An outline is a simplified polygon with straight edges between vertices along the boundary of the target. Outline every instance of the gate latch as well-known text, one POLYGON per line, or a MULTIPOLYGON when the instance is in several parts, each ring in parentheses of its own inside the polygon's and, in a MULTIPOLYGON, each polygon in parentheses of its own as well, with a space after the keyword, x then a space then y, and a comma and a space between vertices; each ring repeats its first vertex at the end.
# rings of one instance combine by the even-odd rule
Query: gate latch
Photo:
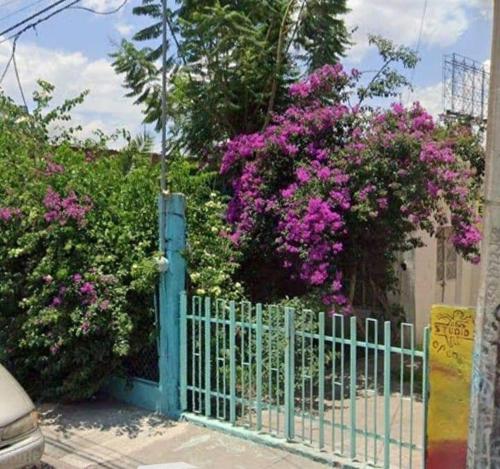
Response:
POLYGON ((163 256, 162 256, 158 259, 157 263, 159 272, 163 273, 168 271, 169 266, 169 262, 167 258, 163 256))

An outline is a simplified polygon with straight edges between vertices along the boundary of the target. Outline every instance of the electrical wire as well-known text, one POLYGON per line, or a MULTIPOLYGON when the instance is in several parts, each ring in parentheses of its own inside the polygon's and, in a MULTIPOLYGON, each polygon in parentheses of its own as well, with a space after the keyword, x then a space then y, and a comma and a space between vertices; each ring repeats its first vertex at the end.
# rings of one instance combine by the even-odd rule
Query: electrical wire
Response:
POLYGON ((100 12, 102 11, 97 11, 91 8, 82 6, 71 7, 70 9, 77 9, 82 10, 96 14, 101 15, 110 15, 116 13, 124 7, 128 2, 128 0, 124 0, 119 6, 114 9, 108 11, 100 12))
POLYGON ((19 27, 41 15, 46 12, 54 8, 68 0, 57 0, 56 2, 41 10, 37 12, 25 19, 15 24, 0 32, 0 36, 4 36, 4 35, 13 31, 19 27))
POLYGON ((0 78, 0 84, 2 83, 9 69, 11 64, 13 64, 17 83, 25 109, 28 109, 27 103, 22 85, 20 78, 19 72, 15 56, 16 52, 17 43, 18 37, 16 37, 13 42, 11 55, 3 72, 0 78))
POLYGON ((15 56, 15 51, 12 56, 12 61, 14 68, 16 79, 21 96, 24 105, 27 112, 28 108, 27 101, 26 101, 24 93, 20 79, 19 73, 15 56))
POLYGON ((19 31, 4 39, 0 41, 0 44, 12 39, 20 36, 30 29, 34 29, 41 23, 46 21, 61 12, 68 9, 81 1, 82 0, 75 0, 67 5, 61 8, 42 18, 41 18, 34 22, 29 24, 19 31))
POLYGON ((170 20, 167 15, 166 20, 166 22, 169 30, 175 43, 177 50, 177 55, 180 56, 184 66, 187 66, 187 62, 183 53, 179 42, 172 24, 170 20))
POLYGON ((0 84, 2 83, 9 69, 14 57, 16 49, 17 43, 17 38, 15 38, 15 40, 13 42, 11 54, 2 74, 0 77, 0 84))
MULTIPOLYGON (((8 61, 0 77, 0 84, 2 83, 12 63, 17 83, 25 108, 28 109, 27 103, 22 85, 15 55, 18 39, 27 31, 31 29, 35 29, 37 25, 48 20, 63 11, 71 8, 76 9, 75 5, 82 0, 75 0, 52 12, 44 17, 36 19, 36 21, 30 23, 20 30, 0 41, 1 44, 13 38, 12 51, 8 61)), ((53 4, 8 28, 0 33, 1 36, 13 31, 33 19, 52 9, 67 0, 59 0, 53 4)), ((107 12, 102 12, 96 11, 90 8, 82 7, 80 9, 97 14, 106 15, 115 13, 125 6, 128 0, 124 0, 118 7, 107 12)), ((44 0, 39 0, 26 7, 17 11, 18 12, 39 3, 44 0)), ((0 19, 5 19, 5 17, 0 19)))
POLYGON ((423 34, 423 29, 427 10, 428 2, 428 0, 424 0, 424 5, 421 18, 419 32, 416 48, 416 52, 418 53, 420 49, 421 42, 423 34))
POLYGON ((16 3, 22 0, 9 0, 4 3, 0 4, 0 7, 4 7, 11 4, 16 3))
MULTIPOLYGON (((422 13, 420 21, 419 33, 415 51, 418 55, 420 48, 423 34, 424 24, 426 16, 428 4, 428 0, 424 0, 424 4, 422 13)), ((410 81, 411 85, 413 82, 415 77, 416 65, 412 70, 410 81)), ((407 104, 408 104, 410 100, 413 93, 411 88, 408 93, 407 104)))
POLYGON ((4 20, 16 15, 21 12, 26 10, 32 7, 45 1, 47 0, 35 0, 37 1, 31 3, 8 14, 2 17, 0 17, 0 21, 4 21, 4 20))

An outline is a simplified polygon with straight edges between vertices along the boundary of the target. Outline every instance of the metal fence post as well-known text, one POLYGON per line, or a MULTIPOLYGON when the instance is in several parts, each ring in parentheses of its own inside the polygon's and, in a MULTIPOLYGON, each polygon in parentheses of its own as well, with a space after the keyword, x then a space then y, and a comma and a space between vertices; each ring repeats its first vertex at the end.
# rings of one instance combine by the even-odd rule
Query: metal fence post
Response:
POLYGON ((187 296, 186 292, 181 292, 180 305, 181 310, 180 315, 180 354, 181 352, 180 361, 180 391, 181 395, 180 399, 181 403, 181 411, 187 410, 187 369, 188 363, 187 356, 188 352, 187 343, 187 296))
POLYGON ((325 313, 321 312, 319 315, 319 364, 318 362, 319 370, 319 392, 318 396, 319 418, 319 448, 321 451, 324 447, 325 439, 325 431, 324 426, 325 422, 324 418, 325 402, 325 313))
POLYGON ((256 404, 256 428, 258 432, 262 431, 262 397, 263 393, 262 389, 263 349, 263 313, 261 304, 257 304, 256 307, 257 324, 256 337, 256 404))
POLYGON ((236 425, 236 344, 235 340, 236 332, 236 319, 235 302, 231 300, 230 305, 230 335, 229 339, 230 345, 230 420, 231 424, 236 425))
POLYGON ((390 467, 390 456, 391 422, 391 324, 389 320, 384 323, 384 468, 387 469, 390 467))
POLYGON ((180 296, 185 288, 186 263, 183 254, 185 247, 186 230, 185 211, 185 199, 183 194, 170 194, 160 196, 160 223, 165 223, 165 256, 168 262, 166 271, 160 274, 160 288, 159 315, 160 335, 159 366, 161 401, 161 411, 171 418, 176 419, 180 417, 181 411, 181 372, 180 313, 180 296))
POLYGON ((294 393, 295 385, 295 337, 294 314, 294 310, 291 308, 285 308, 285 335, 286 339, 285 360, 285 438, 288 440, 293 440, 295 433, 295 415, 294 417, 295 405, 294 393))
POLYGON ((206 297, 205 300, 205 323, 204 327, 205 331, 205 416, 210 418, 211 414, 211 303, 210 298, 206 297))
POLYGON ((357 319, 354 315, 350 320, 350 395, 350 457, 354 460, 357 454, 356 427, 356 407, 357 403, 356 400, 357 388, 356 390, 357 382, 357 319))

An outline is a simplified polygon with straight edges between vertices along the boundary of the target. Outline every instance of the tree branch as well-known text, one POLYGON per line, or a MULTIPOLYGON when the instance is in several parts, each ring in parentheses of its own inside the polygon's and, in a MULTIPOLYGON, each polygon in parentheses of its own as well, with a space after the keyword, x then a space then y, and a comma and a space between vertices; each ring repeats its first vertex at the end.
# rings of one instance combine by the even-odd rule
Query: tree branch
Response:
POLYGON ((295 0, 290 0, 285 10, 283 18, 280 29, 279 37, 277 46, 276 63, 275 71, 271 87, 271 92, 266 117, 264 122, 263 129, 269 125, 273 113, 277 90, 278 83, 277 79, 279 72, 281 68, 283 55, 282 52, 288 17, 292 8, 295 3, 295 0))
POLYGON ((358 103, 358 108, 362 103, 366 97, 369 89, 384 70, 388 67, 391 62, 393 62, 393 59, 389 59, 388 62, 387 60, 374 76, 365 89, 365 91, 361 97, 360 96, 360 100, 358 103))

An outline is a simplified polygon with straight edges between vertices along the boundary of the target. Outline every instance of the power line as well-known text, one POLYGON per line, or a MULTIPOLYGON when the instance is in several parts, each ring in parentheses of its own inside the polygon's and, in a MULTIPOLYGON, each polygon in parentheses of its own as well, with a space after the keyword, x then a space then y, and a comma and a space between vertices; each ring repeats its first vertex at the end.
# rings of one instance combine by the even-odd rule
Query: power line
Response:
POLYGON ((0 21, 2 21, 16 15, 21 12, 26 10, 36 5, 45 1, 47 0, 38 0, 36 1, 31 3, 8 14, 2 17, 0 17, 0 21))
POLYGON ((96 14, 101 15, 110 15, 116 13, 120 10, 127 4, 128 0, 124 0, 119 6, 114 9, 108 11, 100 12, 102 11, 97 11, 91 8, 81 6, 71 7, 71 9, 77 9, 82 10, 96 14))
POLYGON ((423 33, 423 29, 427 10, 428 2, 428 0, 424 0, 424 5, 423 9, 420 23, 419 34, 417 42, 416 51, 418 54, 420 47, 423 33))
POLYGON ((0 21, 3 21, 13 16, 17 15, 17 14, 30 8, 47 0, 37 0, 33 2, 6 15, 2 17, 0 17, 0 21))
POLYGON ((16 79, 21 96, 23 102, 25 107, 26 111, 28 111, 28 107, 20 79, 19 73, 15 56, 15 50, 12 56, 12 61, 14 68, 16 79))
POLYGON ((16 29, 26 23, 27 23, 32 20, 46 12, 54 8, 60 4, 68 0, 57 0, 56 2, 41 10, 37 12, 25 19, 4 30, 0 32, 0 36, 3 36, 8 33, 16 29))
POLYGON ((0 84, 2 83, 9 69, 14 57, 16 49, 17 43, 17 39, 19 38, 15 38, 13 42, 11 54, 2 74, 0 77, 0 84))
POLYGON ((16 3, 22 0, 9 0, 4 3, 0 4, 1 7, 4 7, 11 4, 16 3))
MULTIPOLYGON (((41 23, 46 21, 59 13, 73 7, 82 0, 74 0, 71 2, 43 17, 38 19, 6 38, 0 41, 1 44, 13 38, 12 51, 10 57, 0 77, 0 84, 2 83, 9 69, 11 64, 13 65, 17 83, 25 107, 28 108, 23 89, 15 56, 17 43, 18 39, 27 31, 34 28, 41 23)), ((1 36, 18 28, 33 19, 50 10, 59 4, 60 4, 67 0, 60 0, 55 3, 24 20, 19 22, 13 26, 8 28, 0 33, 1 36)), ((124 0, 118 7, 107 12, 102 12, 96 11, 90 8, 82 7, 80 9, 97 14, 102 14, 106 15, 115 13, 125 6, 128 0, 124 0)), ((39 0, 34 3, 39 3, 44 0, 39 0)))
MULTIPOLYGON (((420 20, 419 34, 418 37, 415 51, 418 56, 418 54, 420 49, 423 33, 424 25, 427 9, 428 4, 428 0, 424 0, 424 4, 422 14, 420 20)), ((417 64, 412 70, 411 74, 410 83, 412 84, 414 80, 416 68, 417 64)), ((407 105, 412 95, 412 90, 409 90, 408 94, 407 105)))
POLYGON ((41 18, 34 22, 29 24, 19 31, 4 39, 0 41, 0 45, 1 44, 9 40, 20 36, 30 29, 34 29, 38 25, 46 21, 61 12, 68 9, 81 1, 82 0, 74 0, 74 1, 55 11, 45 17, 41 18))
POLYGON ((2 83, 9 69, 11 64, 13 64, 17 83, 25 109, 28 109, 27 103, 24 92, 21 82, 17 65, 16 58, 15 58, 18 36, 14 39, 12 47, 12 51, 10 57, 4 70, 0 78, 0 84, 2 83))

